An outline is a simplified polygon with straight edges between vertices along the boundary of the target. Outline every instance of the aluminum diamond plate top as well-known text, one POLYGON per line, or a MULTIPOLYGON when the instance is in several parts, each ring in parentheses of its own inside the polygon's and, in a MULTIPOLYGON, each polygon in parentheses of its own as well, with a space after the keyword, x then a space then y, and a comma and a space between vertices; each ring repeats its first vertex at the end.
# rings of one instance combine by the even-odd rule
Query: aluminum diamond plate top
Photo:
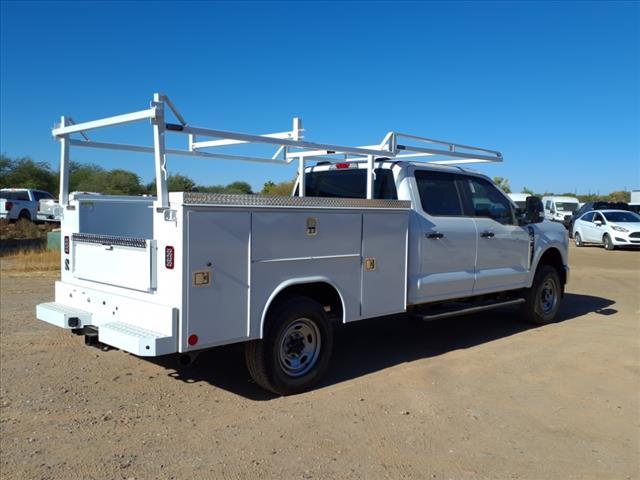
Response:
POLYGON ((183 204, 189 205, 229 206, 244 207, 262 207, 267 208, 272 207, 325 208, 329 209, 342 208, 375 209, 409 209, 412 204, 408 201, 377 199, 331 198, 319 197, 302 197, 226 194, 191 192, 184 192, 183 197, 183 204))
POLYGON ((124 246, 140 248, 146 248, 146 240, 141 238, 136 238, 120 236, 116 236, 96 234, 73 233, 72 238, 74 242, 90 243, 108 245, 124 246))

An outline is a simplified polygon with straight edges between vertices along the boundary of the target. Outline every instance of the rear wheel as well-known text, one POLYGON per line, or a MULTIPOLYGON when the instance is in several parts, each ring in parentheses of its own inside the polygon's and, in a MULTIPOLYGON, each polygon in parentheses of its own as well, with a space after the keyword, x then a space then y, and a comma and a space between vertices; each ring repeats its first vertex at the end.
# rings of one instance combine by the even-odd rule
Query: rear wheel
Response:
POLYGON ((332 328, 321 305, 308 297, 294 297, 277 306, 267 316, 265 327, 264 339, 250 342, 245 345, 245 358, 250 375, 258 385, 277 394, 286 395, 297 393, 310 389, 321 379, 328 366, 332 349, 332 328))
POLYGON ((18 220, 24 220, 31 221, 31 215, 29 211, 27 210, 21 210, 18 217, 18 220))
POLYGON ((605 249, 608 250, 614 250, 615 248, 615 246, 612 241, 611 236, 610 238, 609 234, 605 234, 603 237, 603 244, 605 249))
POLYGON ((574 239, 576 247, 582 247, 583 245, 583 243, 579 232, 575 232, 574 237, 574 239))
POLYGON ((553 267, 549 265, 540 265, 535 275, 533 284, 524 296, 525 302, 522 306, 522 312, 526 320, 532 323, 539 324, 547 324, 552 322, 555 318, 559 309, 562 292, 562 285, 558 271, 553 267))

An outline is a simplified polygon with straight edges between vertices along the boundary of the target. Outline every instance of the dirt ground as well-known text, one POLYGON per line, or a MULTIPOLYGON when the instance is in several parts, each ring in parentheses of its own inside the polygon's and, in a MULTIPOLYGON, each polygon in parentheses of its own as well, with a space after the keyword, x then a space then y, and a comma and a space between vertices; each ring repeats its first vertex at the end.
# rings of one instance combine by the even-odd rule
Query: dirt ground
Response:
POLYGON ((2 273, 0 340, 0 478, 5 479, 145 479, 237 478, 321 479, 336 478, 497 479, 640 479, 640 252, 571 247, 572 276, 558 323, 534 329, 520 321, 516 309, 426 323, 400 318, 376 320, 350 325, 338 331, 335 355, 328 378, 318 390, 282 399, 266 394, 250 381, 238 346, 208 351, 189 369, 177 369, 173 358, 149 361, 115 350, 105 352, 83 345, 83 339, 35 320, 35 304, 53 299, 53 276, 12 276, 2 273))

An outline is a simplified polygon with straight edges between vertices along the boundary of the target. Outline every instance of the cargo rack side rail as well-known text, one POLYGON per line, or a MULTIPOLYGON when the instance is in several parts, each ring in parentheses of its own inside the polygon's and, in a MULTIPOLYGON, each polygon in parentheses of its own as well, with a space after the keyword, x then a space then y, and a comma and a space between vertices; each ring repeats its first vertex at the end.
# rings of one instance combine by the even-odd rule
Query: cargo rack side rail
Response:
POLYGON ((84 147, 154 154, 157 196, 154 206, 158 212, 170 208, 167 184, 167 155, 288 165, 298 161, 299 197, 305 194, 304 173, 307 160, 354 161, 367 160, 367 199, 373 199, 374 161, 378 159, 424 161, 430 163, 449 165, 494 162, 501 162, 503 158, 500 152, 493 150, 396 132, 388 132, 380 143, 356 147, 311 142, 304 140, 301 119, 294 116, 292 130, 258 135, 190 126, 167 96, 156 92, 148 109, 76 124, 71 117, 62 116, 60 123, 53 128, 52 134, 60 143, 60 205, 65 209, 69 201, 69 171, 71 147, 84 147), (93 141, 87 133, 94 130, 142 121, 151 121, 153 133, 153 146, 149 146, 93 141), (221 152, 221 147, 235 147, 249 144, 273 145, 277 148, 272 156, 249 155, 221 152), (166 148, 165 134, 186 134, 188 143, 186 149, 166 148), (168 109, 176 119, 177 123, 166 122, 165 115, 168 109), (215 153, 208 149, 219 149, 215 153))

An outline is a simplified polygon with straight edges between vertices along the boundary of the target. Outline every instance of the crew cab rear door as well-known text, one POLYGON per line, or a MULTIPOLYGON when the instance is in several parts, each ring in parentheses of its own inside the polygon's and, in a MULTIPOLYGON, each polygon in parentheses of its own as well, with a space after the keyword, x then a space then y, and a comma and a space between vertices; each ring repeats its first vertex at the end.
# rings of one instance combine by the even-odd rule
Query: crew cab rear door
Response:
POLYGON ((464 211, 458 176, 449 172, 442 172, 416 168, 414 174, 416 192, 413 196, 414 212, 412 216, 410 254, 410 288, 409 299, 411 303, 421 303, 463 297, 471 295, 475 279, 475 268, 477 241, 477 233, 474 218, 466 215, 464 211))
POLYGON ((465 176, 462 184, 466 211, 473 216, 477 229, 477 243, 476 278, 473 295, 524 287, 528 283, 530 254, 530 239, 527 227, 518 225, 513 206, 507 197, 491 182, 481 177, 465 176))

